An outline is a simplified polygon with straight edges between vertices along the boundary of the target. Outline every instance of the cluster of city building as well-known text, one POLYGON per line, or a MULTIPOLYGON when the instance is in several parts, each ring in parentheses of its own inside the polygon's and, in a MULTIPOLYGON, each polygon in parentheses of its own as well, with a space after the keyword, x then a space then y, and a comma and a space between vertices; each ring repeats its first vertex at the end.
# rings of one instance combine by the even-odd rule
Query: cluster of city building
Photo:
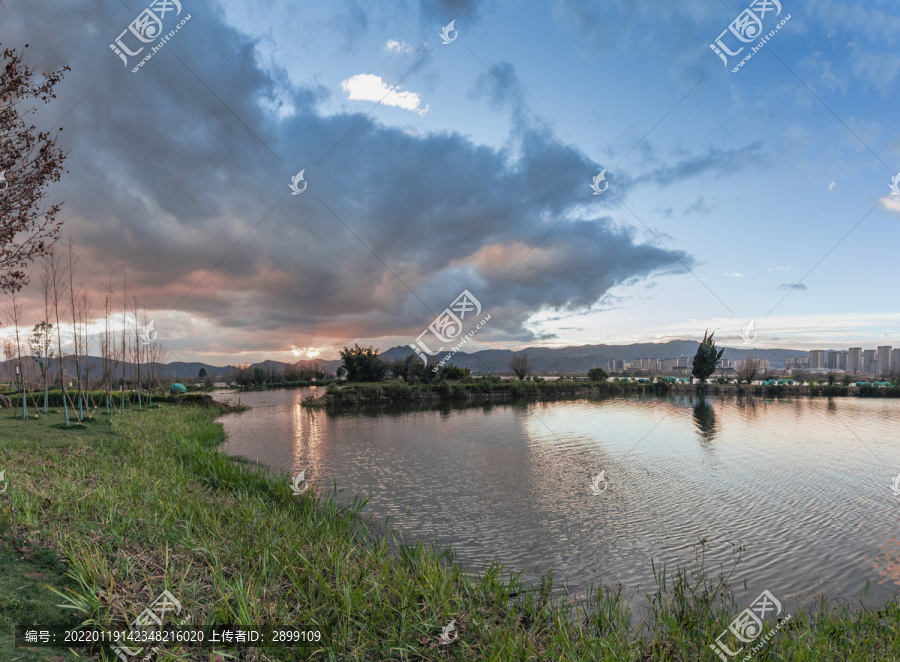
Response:
MULTIPOLYGON (((642 370, 656 373, 660 372, 667 373, 684 373, 688 376, 692 369, 693 357, 681 357, 679 358, 667 358, 663 359, 651 358, 636 359, 630 363, 623 360, 610 360, 599 366, 610 373, 631 370, 642 370)), ((731 360, 723 359, 719 362, 716 374, 732 374, 741 368, 744 360, 731 360)), ((760 370, 766 370, 770 368, 770 361, 760 359, 760 370)))
POLYGON ((829 372, 864 373, 880 376, 885 376, 900 370, 900 348, 895 349, 890 346, 880 346, 876 349, 850 348, 846 351, 822 350, 813 350, 809 352, 809 357, 793 357, 789 356, 785 358, 785 370, 793 370, 829 372))
MULTIPOLYGON (((785 356, 784 371, 788 374, 795 372, 839 372, 877 376, 886 376, 900 371, 900 348, 895 349, 890 346, 881 346, 875 349, 850 348, 844 351, 832 350, 811 350, 808 356, 785 356)), ((640 370, 655 373, 690 374, 694 357, 681 357, 664 359, 650 358, 635 359, 632 363, 621 360, 610 360, 599 366, 609 373, 640 370)), ((734 360, 722 359, 714 375, 720 376, 734 376, 742 367, 745 360, 734 360)), ((759 370, 768 373, 773 367, 770 361, 759 357, 759 370)))

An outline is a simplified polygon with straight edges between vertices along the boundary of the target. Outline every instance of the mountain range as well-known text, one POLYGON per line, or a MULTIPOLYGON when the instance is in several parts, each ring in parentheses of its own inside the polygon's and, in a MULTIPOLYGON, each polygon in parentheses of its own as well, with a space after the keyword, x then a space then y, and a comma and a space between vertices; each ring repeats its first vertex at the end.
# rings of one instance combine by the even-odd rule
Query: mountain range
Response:
MULTIPOLYGON (((608 360, 620 360, 628 362, 644 358, 670 358, 693 357, 699 345, 697 341, 676 340, 663 343, 642 343, 626 345, 589 345, 557 348, 531 347, 518 351, 524 352, 533 360, 535 374, 572 373, 583 373, 594 367, 605 367, 608 360)), ((510 360, 516 351, 491 349, 470 353, 458 352, 447 362, 453 365, 470 368, 473 373, 507 373, 510 360)), ((155 373, 162 378, 195 379, 202 368, 213 378, 222 378, 237 368, 233 365, 217 366, 201 362, 178 362, 155 364, 155 373)), ((779 368, 783 366, 785 356, 808 356, 810 352, 801 350, 734 347, 723 347, 725 351, 723 358, 734 360, 756 357, 769 361, 772 367, 779 368)), ((316 367, 331 374, 343 363, 340 359, 330 360, 303 360, 292 363, 268 360, 250 366, 280 373, 288 366, 311 369, 316 367)), ((379 354, 385 362, 404 358, 414 353, 408 346, 397 346, 379 354)), ((101 374, 102 358, 91 356, 82 361, 82 366, 89 365, 90 374, 95 377, 101 374)), ((0 374, 15 373, 15 360, 0 362, 0 374)), ((429 366, 435 366, 446 354, 429 357, 429 366)), ((135 370, 132 364, 126 362, 126 373, 131 377, 135 370)), ((113 374, 121 374, 121 364, 113 362, 113 374)), ((74 372, 74 364, 67 360, 67 372, 74 372)), ((29 374, 33 372, 33 364, 26 367, 29 374)), ((146 366, 142 366, 142 373, 146 374, 146 366)), ((32 363, 24 357, 26 365, 32 363)))
MULTIPOLYGON (((669 358, 694 357, 699 345, 697 341, 676 340, 663 343, 643 343, 624 345, 588 345, 558 348, 534 347, 518 350, 526 353, 533 362, 535 374, 570 373, 584 372, 594 367, 604 367, 609 360, 621 360, 628 362, 644 358, 664 359, 669 358)), ((495 372, 506 373, 514 352, 510 350, 485 350, 471 353, 459 352, 447 362, 460 367, 468 367, 474 372, 480 373, 495 372)), ((720 347, 725 350, 723 359, 738 360, 754 357, 769 361, 771 366, 777 368, 783 367, 785 356, 808 356, 809 351, 783 349, 720 347)), ((385 351, 381 357, 388 361, 405 357, 413 352, 408 347, 398 346, 385 351)), ((429 365, 436 365, 446 354, 440 354, 429 358, 429 365)))

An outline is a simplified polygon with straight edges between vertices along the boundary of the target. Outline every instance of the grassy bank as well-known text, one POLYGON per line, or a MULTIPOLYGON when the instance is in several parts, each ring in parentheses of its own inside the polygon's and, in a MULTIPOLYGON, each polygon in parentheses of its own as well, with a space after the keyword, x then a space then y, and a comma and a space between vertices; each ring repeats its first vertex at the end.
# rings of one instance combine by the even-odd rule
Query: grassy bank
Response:
MULTIPOLYGON (((58 414, 27 421, 0 414, 0 470, 5 470, 8 489, 0 498, 0 627, 0 660, 68 660, 106 652, 93 649, 74 651, 13 648, 8 628, 13 621, 34 625, 67 621, 101 629, 120 629, 166 588, 179 600, 193 623, 285 624, 322 633, 318 644, 235 652, 168 646, 157 660, 216 660, 217 652, 243 660, 716 660, 708 646, 746 605, 731 605, 726 585, 691 572, 658 573, 660 589, 649 597, 653 607, 643 620, 634 620, 621 591, 599 586, 584 601, 553 600, 551 576, 539 586, 525 587, 496 565, 475 579, 462 571, 446 550, 398 545, 366 529, 359 517, 361 501, 345 507, 314 488, 294 497, 288 479, 227 458, 218 449, 223 434, 212 409, 168 406, 158 409, 102 415, 83 425, 65 429, 58 414), (450 620, 454 620, 459 639, 443 646, 439 637, 450 620)), ((797 613, 753 658, 759 660, 879 660, 900 658, 900 608, 893 602, 875 611, 832 610, 825 603, 807 613, 797 613)))

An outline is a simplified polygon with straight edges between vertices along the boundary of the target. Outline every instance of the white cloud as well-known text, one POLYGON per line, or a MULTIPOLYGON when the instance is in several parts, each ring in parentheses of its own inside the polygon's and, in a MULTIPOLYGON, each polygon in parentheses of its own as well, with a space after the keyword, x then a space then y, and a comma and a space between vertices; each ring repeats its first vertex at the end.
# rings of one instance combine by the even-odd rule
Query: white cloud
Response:
POLYGON ((836 183, 837 182, 832 181, 829 185, 828 190, 830 191, 835 187, 836 183))
POLYGON ((370 74, 358 74, 341 82, 342 89, 349 94, 348 99, 352 100, 375 101, 390 106, 394 106, 415 112, 422 116, 429 110, 427 104, 424 109, 420 108, 421 100, 418 94, 410 92, 400 92, 385 83, 379 76, 370 74))
POLYGON ((847 91, 847 82, 844 76, 832 71, 832 62, 825 57, 821 52, 816 51, 807 55, 801 62, 801 63, 811 74, 817 83, 832 91, 839 90, 845 94, 847 91))
POLYGON ((855 59, 854 71, 860 78, 873 84, 877 89, 883 93, 890 91, 893 87, 895 79, 900 71, 900 57, 890 53, 878 55, 862 55, 855 59))
POLYGON ((389 39, 385 45, 386 50, 393 52, 398 52, 409 53, 413 51, 412 46, 407 43, 392 39, 389 39))
POLYGON ((723 274, 724 276, 741 278, 745 276, 744 275, 738 272, 732 273, 724 272, 723 274))
POLYGON ((882 203, 885 208, 890 211, 900 213, 900 196, 896 195, 893 195, 882 198, 882 203))

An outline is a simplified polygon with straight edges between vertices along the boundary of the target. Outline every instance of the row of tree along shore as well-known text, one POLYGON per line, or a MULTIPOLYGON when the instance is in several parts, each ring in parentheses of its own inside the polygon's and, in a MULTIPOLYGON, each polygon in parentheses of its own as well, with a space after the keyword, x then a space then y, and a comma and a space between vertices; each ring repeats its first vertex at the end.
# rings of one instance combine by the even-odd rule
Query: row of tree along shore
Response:
MULTIPOLYGON (((866 385, 850 375, 820 374, 795 371, 786 380, 780 372, 768 370, 760 359, 746 359, 733 377, 714 376, 724 351, 716 348, 712 334, 707 334, 698 348, 688 378, 682 374, 652 374, 643 370, 620 371, 609 374, 599 366, 582 373, 557 373, 541 376, 535 374, 533 360, 524 352, 514 354, 505 373, 441 363, 433 367, 414 354, 389 360, 372 347, 344 347, 340 353, 342 364, 333 372, 321 369, 318 363, 306 362, 285 366, 282 371, 272 363, 254 366, 247 364, 238 366, 225 375, 225 383, 247 390, 301 387, 330 384, 399 382, 409 385, 436 385, 442 382, 469 382, 482 378, 541 382, 545 380, 592 382, 609 380, 634 381, 640 384, 663 382, 678 384, 678 389, 706 384, 759 386, 770 385, 801 387, 793 390, 802 393, 817 393, 824 385, 852 387, 866 385)), ((201 369, 196 388, 213 388, 215 378, 201 369)), ((871 385, 877 387, 900 385, 899 373, 871 385)), ((832 390, 834 394, 844 394, 839 390, 832 390)))
POLYGON ((859 387, 845 384, 809 382, 769 379, 763 383, 751 374, 745 384, 724 379, 708 382, 723 353, 717 349, 712 334, 705 334, 694 360, 692 380, 677 380, 673 377, 628 378, 612 377, 601 368, 592 368, 586 375, 564 376, 551 380, 532 375, 532 361, 523 353, 513 355, 509 368, 515 379, 504 379, 497 375, 474 376, 470 369, 449 365, 430 369, 414 355, 388 362, 383 360, 372 347, 345 347, 341 353, 342 362, 334 378, 319 372, 312 378, 256 383, 252 380, 241 382, 241 388, 249 390, 301 386, 325 387, 325 393, 312 393, 304 399, 304 405, 313 407, 395 402, 489 400, 526 397, 535 399, 640 393, 696 392, 713 395, 744 394, 764 396, 801 395, 900 397, 900 384, 885 383, 881 385, 862 383, 859 387))
POLYGON ((534 381, 518 380, 503 380, 495 376, 474 378, 469 376, 457 381, 444 380, 436 384, 409 384, 399 381, 339 383, 331 380, 325 386, 324 393, 310 393, 303 401, 303 405, 310 407, 425 401, 483 401, 525 398, 535 400, 640 394, 666 395, 672 393, 687 393, 703 395, 742 395, 766 397, 821 396, 900 397, 900 386, 880 387, 851 387, 839 385, 800 385, 675 384, 658 380, 650 382, 624 381, 613 378, 601 381, 580 381, 564 378, 549 382, 537 377, 534 381))

